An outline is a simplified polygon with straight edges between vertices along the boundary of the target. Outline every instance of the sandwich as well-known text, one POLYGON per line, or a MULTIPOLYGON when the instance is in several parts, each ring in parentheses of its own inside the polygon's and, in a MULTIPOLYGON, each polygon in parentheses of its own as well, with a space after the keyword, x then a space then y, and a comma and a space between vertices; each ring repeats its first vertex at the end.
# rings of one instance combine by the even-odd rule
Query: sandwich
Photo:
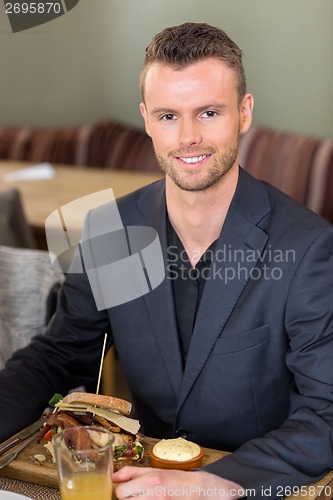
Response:
MULTIPOLYGON (((64 397, 60 395, 56 395, 50 400, 50 405, 54 406, 54 411, 47 414, 47 419, 42 428, 37 441, 44 439, 48 442, 45 446, 54 458, 52 439, 55 434, 65 428, 76 426, 87 426, 102 427, 113 432, 115 437, 114 446, 114 460, 116 463, 122 461, 138 461, 143 459, 144 451, 143 447, 139 440, 138 432, 140 427, 139 421, 129 417, 132 409, 132 404, 126 400, 114 397, 83 392, 73 392, 64 397)), ((72 443, 73 448, 80 449, 80 442, 72 443)))

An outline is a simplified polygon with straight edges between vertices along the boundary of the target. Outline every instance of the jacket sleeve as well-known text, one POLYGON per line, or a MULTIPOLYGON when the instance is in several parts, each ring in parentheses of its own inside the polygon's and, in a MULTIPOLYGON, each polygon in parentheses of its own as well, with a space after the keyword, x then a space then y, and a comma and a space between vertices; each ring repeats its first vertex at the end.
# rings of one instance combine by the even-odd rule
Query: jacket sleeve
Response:
POLYGON ((311 483, 318 480, 333 468, 333 297, 333 226, 316 238, 305 252, 292 281, 285 308, 285 328, 289 338, 289 348, 286 354, 286 363, 291 374, 290 401, 289 415, 281 427, 268 433, 262 437, 254 439, 243 445, 231 455, 206 467, 205 470, 240 484, 247 490, 247 496, 257 498, 275 498, 292 493, 292 488, 311 483))
POLYGON ((65 395, 69 390, 82 385, 94 391, 96 387, 104 334, 108 332, 108 348, 112 343, 109 320, 106 311, 97 311, 90 285, 85 274, 68 274, 60 291, 56 314, 51 320, 45 333, 35 337, 27 347, 17 351, 8 361, 4 370, 0 371, 0 405, 1 409, 0 442, 38 418, 54 393, 61 393, 65 395))

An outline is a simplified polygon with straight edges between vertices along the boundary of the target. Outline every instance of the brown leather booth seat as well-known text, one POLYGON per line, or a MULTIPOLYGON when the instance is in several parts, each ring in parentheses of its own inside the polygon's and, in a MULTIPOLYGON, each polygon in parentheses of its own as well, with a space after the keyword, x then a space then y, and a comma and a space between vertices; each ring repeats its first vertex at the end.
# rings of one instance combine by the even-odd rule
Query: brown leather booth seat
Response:
MULTIPOLYGON (((37 162, 47 161, 53 163, 85 166, 90 168, 98 167, 122 170, 138 170, 154 172, 159 170, 151 140, 143 130, 108 120, 86 125, 53 129, 39 129, 26 127, 0 128, 0 159, 8 159, 37 162)), ((298 134, 265 128, 260 126, 252 126, 248 133, 241 137, 240 150, 240 164, 256 177, 267 181, 327 219, 333 222, 333 139, 320 139, 298 134)))

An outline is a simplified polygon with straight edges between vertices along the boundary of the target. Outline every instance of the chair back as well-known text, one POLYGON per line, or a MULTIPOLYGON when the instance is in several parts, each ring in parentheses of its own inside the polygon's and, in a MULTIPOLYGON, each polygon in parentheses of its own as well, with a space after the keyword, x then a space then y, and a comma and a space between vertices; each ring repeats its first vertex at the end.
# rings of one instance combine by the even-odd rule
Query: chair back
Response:
POLYGON ((0 191, 0 245, 23 248, 35 248, 37 247, 34 235, 31 228, 27 222, 23 208, 19 191, 14 188, 0 191))
POLYGON ((1 278, 0 297, 0 370, 14 351, 27 345, 33 336, 44 332, 50 314, 48 308, 50 301, 50 295, 64 279, 63 274, 57 270, 52 268, 50 257, 47 251, 0 246, 0 274, 1 278))

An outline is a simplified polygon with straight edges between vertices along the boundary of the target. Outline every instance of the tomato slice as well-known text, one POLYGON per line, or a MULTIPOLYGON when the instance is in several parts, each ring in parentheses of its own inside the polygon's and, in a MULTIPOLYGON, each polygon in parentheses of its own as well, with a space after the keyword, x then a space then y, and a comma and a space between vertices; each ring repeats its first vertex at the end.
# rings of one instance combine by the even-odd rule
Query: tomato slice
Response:
POLYGON ((50 441, 51 441, 53 436, 54 436, 55 432, 54 429, 51 428, 47 433, 43 436, 45 440, 50 441))

